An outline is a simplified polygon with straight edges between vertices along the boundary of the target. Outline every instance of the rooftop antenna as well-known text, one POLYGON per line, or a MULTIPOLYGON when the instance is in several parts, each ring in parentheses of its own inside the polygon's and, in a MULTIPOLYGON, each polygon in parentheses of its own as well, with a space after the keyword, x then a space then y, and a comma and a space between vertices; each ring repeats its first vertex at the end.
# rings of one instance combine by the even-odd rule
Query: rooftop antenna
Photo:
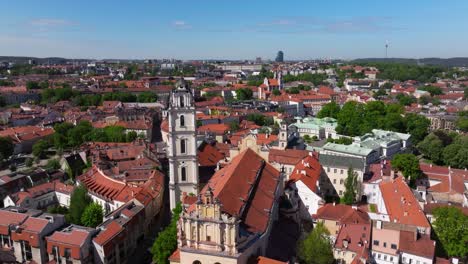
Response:
POLYGON ((385 58, 388 59, 388 50, 389 42, 390 41, 386 40, 385 47, 385 58))

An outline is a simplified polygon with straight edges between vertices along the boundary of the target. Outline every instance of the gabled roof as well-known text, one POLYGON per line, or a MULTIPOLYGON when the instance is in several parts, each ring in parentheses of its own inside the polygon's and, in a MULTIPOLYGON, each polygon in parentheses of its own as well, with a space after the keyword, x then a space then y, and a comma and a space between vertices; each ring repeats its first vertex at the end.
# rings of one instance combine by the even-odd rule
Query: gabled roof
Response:
POLYGON ((336 204, 327 203, 323 207, 319 208, 315 217, 317 219, 323 219, 335 221, 340 222, 340 224, 344 224, 353 223, 355 224, 360 223, 370 223, 370 219, 367 212, 361 211, 361 209, 357 208, 356 209, 351 206, 342 204, 336 204))
POLYGON ((225 158, 225 155, 212 145, 205 142, 203 142, 198 149, 198 159, 200 166, 216 166, 219 161, 225 158))
POLYGON ((317 183, 319 180, 322 170, 322 168, 318 160, 315 156, 309 155, 296 165, 292 172, 289 179, 295 182, 300 181, 304 183, 311 191, 316 192, 317 190, 317 183))
POLYGON ((294 165, 298 164, 301 160, 309 155, 309 152, 305 150, 287 149, 283 150, 275 149, 270 149, 269 154, 269 162, 271 163, 275 162, 281 164, 294 165))
POLYGON ((435 252, 435 241, 431 240, 429 235, 421 235, 419 238, 414 232, 406 231, 400 231, 400 241, 399 250, 403 252, 431 259, 433 259, 435 252))
POLYGON ((426 228, 430 228, 430 225, 412 191, 401 176, 389 182, 383 182, 379 185, 386 208, 391 221, 403 224, 426 228))
POLYGON ((371 223, 360 223, 358 224, 346 224, 342 226, 337 236, 334 247, 343 250, 351 251, 356 253, 357 257, 367 259, 369 255, 368 255, 371 238, 371 223))
POLYGON ((270 217, 270 212, 276 199, 275 195, 280 179, 280 172, 271 165, 267 163, 257 154, 252 149, 247 149, 238 155, 224 168, 216 172, 204 188, 202 194, 211 188, 216 199, 220 200, 222 211, 230 215, 239 217, 247 231, 255 233, 263 233, 267 228, 270 217))

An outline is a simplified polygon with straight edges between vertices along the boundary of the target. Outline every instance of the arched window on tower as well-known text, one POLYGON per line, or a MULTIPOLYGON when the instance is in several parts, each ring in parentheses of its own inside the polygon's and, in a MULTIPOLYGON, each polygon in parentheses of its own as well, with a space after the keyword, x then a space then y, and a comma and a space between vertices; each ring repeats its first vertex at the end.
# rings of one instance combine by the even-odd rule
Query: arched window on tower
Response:
POLYGON ((186 139, 181 139, 180 144, 181 153, 184 154, 186 153, 186 139))
POLYGON ((181 115, 180 118, 180 126, 183 127, 185 126, 185 119, 184 115, 181 115))
POLYGON ((186 167, 181 167, 181 181, 183 182, 187 181, 187 176, 186 167))
POLYGON ((180 107, 184 107, 184 98, 185 97, 181 96, 179 98, 180 107))
POLYGON ((201 264, 201 262, 197 260, 193 261, 193 264, 201 264))

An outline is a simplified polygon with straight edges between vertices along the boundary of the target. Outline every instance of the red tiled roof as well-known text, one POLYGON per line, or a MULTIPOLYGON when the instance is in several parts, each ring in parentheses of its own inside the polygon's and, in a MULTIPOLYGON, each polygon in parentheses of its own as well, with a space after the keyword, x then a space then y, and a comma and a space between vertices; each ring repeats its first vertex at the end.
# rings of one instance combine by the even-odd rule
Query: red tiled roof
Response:
POLYGON ((400 231, 400 241, 399 250, 403 252, 409 253, 414 255, 421 256, 431 259, 433 259, 435 251, 435 241, 431 240, 429 235, 421 235, 417 240, 414 232, 408 231, 400 231))
POLYGON ((362 223, 370 223, 370 219, 368 214, 360 209, 355 209, 351 206, 342 204, 335 204, 327 203, 323 207, 319 208, 315 217, 317 219, 324 219, 336 221, 342 224, 355 223, 353 224, 362 223))
POLYGON ((219 161, 225 158, 225 155, 216 148, 210 144, 204 143, 199 147, 198 152, 198 159, 200 166, 216 166, 219 161))
POLYGON ((85 242, 87 238, 90 234, 88 231, 79 229, 75 229, 70 232, 66 232, 58 231, 54 232, 51 236, 47 237, 47 242, 52 241, 63 244, 65 244, 77 246, 82 246, 85 242))
POLYGON ((208 125, 204 125, 197 128, 198 132, 204 133, 205 132, 209 132, 213 133, 217 135, 223 135, 227 133, 230 129, 229 125, 225 124, 206 124, 208 125))
POLYGON ((18 142, 32 140, 39 138, 42 138, 53 134, 54 130, 51 128, 43 128, 35 126, 23 126, 19 127, 14 127, 8 128, 2 131, 0 131, 0 137, 7 137, 11 138, 14 142, 18 142))
POLYGON ((305 150, 301 150, 289 149, 284 150, 274 149, 270 149, 269 154, 269 161, 270 163, 275 162, 281 164, 295 165, 299 163, 301 160, 309 155, 309 152, 305 150))
POLYGON ((380 188, 387 212, 392 222, 395 222, 419 227, 430 228, 430 225, 419 205, 411 190, 401 176, 389 182, 383 182, 380 184, 380 188))
POLYGON ((370 222, 365 224, 362 223, 358 224, 346 224, 342 226, 337 236, 335 243, 335 247, 344 250, 348 250, 354 252, 359 256, 356 257, 368 259, 368 252, 370 244, 371 238, 370 239, 371 231, 371 226, 370 222), (345 241, 347 241, 347 246, 345 246, 345 241))
POLYGON ((106 229, 102 231, 92 240, 99 245, 103 246, 104 245, 117 235, 124 230, 123 227, 113 220, 112 222, 108 224, 105 228, 106 229))
POLYGON ((176 249, 171 255, 169 258, 169 261, 174 262, 180 262, 180 249, 176 249))
POLYGON ((202 193, 206 192, 210 186, 212 188, 214 196, 219 199, 222 205, 222 211, 230 215, 241 217, 243 223, 248 231, 258 233, 262 233, 266 230, 270 217, 269 210, 271 210, 275 201, 275 195, 280 177, 280 172, 271 165, 267 163, 257 154, 252 149, 247 149, 238 155, 225 167, 215 173, 203 190, 202 193))
POLYGON ((276 260, 261 256, 260 255, 257 259, 257 264, 286 264, 289 262, 284 262, 276 260))
POLYGON ((309 155, 296 165, 293 171, 290 176, 290 179, 294 181, 302 181, 311 191, 316 192, 317 190, 317 183, 319 179, 321 174, 322 168, 317 158, 313 156, 309 155))
POLYGON ((23 223, 28 217, 28 215, 22 213, 18 213, 4 210, 0 210, 0 234, 5 235, 9 235, 9 226, 12 225, 19 225, 23 223))
POLYGON ((433 165, 422 163, 420 163, 420 168, 425 175, 432 181, 439 181, 440 183, 433 185, 428 188, 428 191, 440 193, 463 194, 465 190, 464 183, 465 180, 468 180, 468 172, 464 170, 456 169, 450 169, 447 167, 433 165))

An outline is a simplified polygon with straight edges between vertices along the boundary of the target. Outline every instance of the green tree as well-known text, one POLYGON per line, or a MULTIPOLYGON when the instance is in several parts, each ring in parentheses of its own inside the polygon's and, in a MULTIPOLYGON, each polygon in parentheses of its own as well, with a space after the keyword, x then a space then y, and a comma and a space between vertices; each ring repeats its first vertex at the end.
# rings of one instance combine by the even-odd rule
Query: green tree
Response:
POLYGON ((3 95, 0 95, 0 107, 3 107, 7 105, 5 104, 7 104, 5 99, 3 95))
POLYGON ((445 147, 442 152, 443 161, 444 165, 452 166, 452 167, 461 169, 468 168, 468 136, 464 135, 457 135, 451 144, 445 147))
POLYGON ((442 160, 442 151, 445 146, 443 142, 438 136, 433 133, 432 133, 427 136, 417 145, 418 150, 427 158, 434 162, 438 164, 441 164, 442 160))
POLYGON ((77 187, 76 187, 73 192, 71 196, 70 201, 69 213, 67 216, 67 221, 74 224, 81 225, 81 216, 82 216, 84 212, 86 207, 91 203, 91 199, 88 194, 87 191, 86 187, 85 187, 81 185, 77 187))
POLYGON ((29 168, 33 166, 33 159, 31 158, 27 158, 25 161, 25 165, 29 168))
POLYGON ((344 184, 345 186, 345 191, 342 198, 343 203, 350 205, 354 204, 356 201, 356 196, 358 191, 357 188, 358 185, 357 180, 358 175, 354 171, 352 167, 351 166, 348 170, 348 174, 344 184))
POLYGON ((281 91, 278 89, 274 89, 272 92, 273 95, 277 96, 281 95, 281 91))
POLYGON ((413 144, 417 144, 427 136, 428 132, 427 132, 430 125, 430 120, 424 116, 412 113, 405 114, 406 132, 407 132, 411 134, 413 144))
POLYGON ((66 122, 58 124, 57 123, 54 127, 55 132, 52 137, 52 141, 55 148, 60 149, 64 149, 68 147, 69 143, 68 135, 68 131, 69 131, 74 128, 74 125, 70 123, 66 122))
POLYGON ((236 91, 236 96, 237 100, 248 100, 252 99, 253 93, 251 89, 245 88, 241 88, 236 91))
POLYGON ((323 224, 324 223, 317 223, 313 230, 309 233, 305 239, 299 242, 298 251, 298 256, 300 263, 309 264, 330 264, 334 262, 332 247, 328 237, 330 235, 329 232, 323 224))
POLYGON ((88 227, 92 227, 94 228, 103 222, 103 210, 102 206, 96 203, 90 203, 85 209, 81 217, 81 224, 88 227))
POLYGON ((0 137, 0 162, 4 160, 9 158, 14 152, 14 145, 12 141, 9 137, 0 137))
POLYGON ((400 93, 396 95, 396 97, 397 101, 402 105, 407 106, 411 105, 411 104, 416 102, 416 98, 412 96, 407 95, 400 93))
POLYGON ((80 121, 75 127, 67 132, 67 136, 69 145, 72 147, 77 147, 84 143, 87 135, 93 131, 93 127, 89 121, 80 121))
POLYGON ((419 87, 418 90, 421 90, 429 92, 431 96, 438 95, 444 94, 443 93, 443 92, 441 88, 434 86, 422 86, 424 87, 419 87))
POLYGON ((125 134, 126 140, 124 141, 129 142, 133 142, 136 138, 137 140, 138 135, 135 131, 131 131, 127 133, 126 132, 126 136, 125 134))
POLYGON ((405 178, 410 178, 411 180, 415 180, 421 177, 422 173, 420 169, 419 162, 417 158, 414 154, 398 154, 393 157, 393 158, 391 162, 392 168, 401 172, 405 178))
POLYGON ((40 87, 38 82, 32 81, 28 81, 26 84, 26 88, 29 90, 35 89, 39 89, 42 87, 40 87))
POLYGON ((237 131, 239 128, 239 123, 235 121, 233 121, 229 123, 230 131, 233 132, 237 131))
POLYGON ((156 93, 152 92, 141 92, 137 97, 137 101, 140 102, 145 103, 149 103, 156 102, 158 99, 158 97, 156 93))
POLYGON ((56 170, 60 168, 61 167, 60 164, 59 160, 55 159, 49 159, 47 163, 46 168, 50 170, 56 170))
POLYGON ((38 141, 32 146, 32 152, 33 156, 34 156, 41 159, 46 157, 47 151, 49 148, 50 147, 49 144, 46 140, 42 139, 38 141))
POLYGON ((363 105, 354 101, 346 102, 343 107, 337 116, 338 118, 338 124, 336 129, 339 134, 351 136, 357 136, 361 134, 361 127, 364 115, 364 109, 363 105))
POLYGON ((69 212, 67 207, 56 205, 58 206, 54 206, 47 209, 47 211, 48 213, 57 214, 67 215, 69 212))
POLYGON ((466 258, 468 255, 468 216, 464 215, 461 210, 455 207, 441 207, 434 210, 434 216, 435 220, 433 224, 434 232, 439 243, 437 243, 445 254, 445 256, 466 258))
POLYGON ((168 258, 173 252, 177 247, 177 222, 179 218, 182 211, 182 207, 180 203, 178 203, 172 212, 172 218, 170 224, 162 231, 158 235, 152 247, 151 252, 153 256, 153 261, 159 264, 165 264, 169 263, 168 258))
POLYGON ((337 119, 335 118, 338 118, 338 114, 339 114, 341 109, 339 105, 334 101, 331 102, 327 104, 325 104, 317 114, 318 119, 319 118, 330 117, 337 119))
POLYGON ((468 111, 461 111, 459 114, 459 116, 456 122, 456 127, 460 130, 464 132, 468 132, 468 111))

